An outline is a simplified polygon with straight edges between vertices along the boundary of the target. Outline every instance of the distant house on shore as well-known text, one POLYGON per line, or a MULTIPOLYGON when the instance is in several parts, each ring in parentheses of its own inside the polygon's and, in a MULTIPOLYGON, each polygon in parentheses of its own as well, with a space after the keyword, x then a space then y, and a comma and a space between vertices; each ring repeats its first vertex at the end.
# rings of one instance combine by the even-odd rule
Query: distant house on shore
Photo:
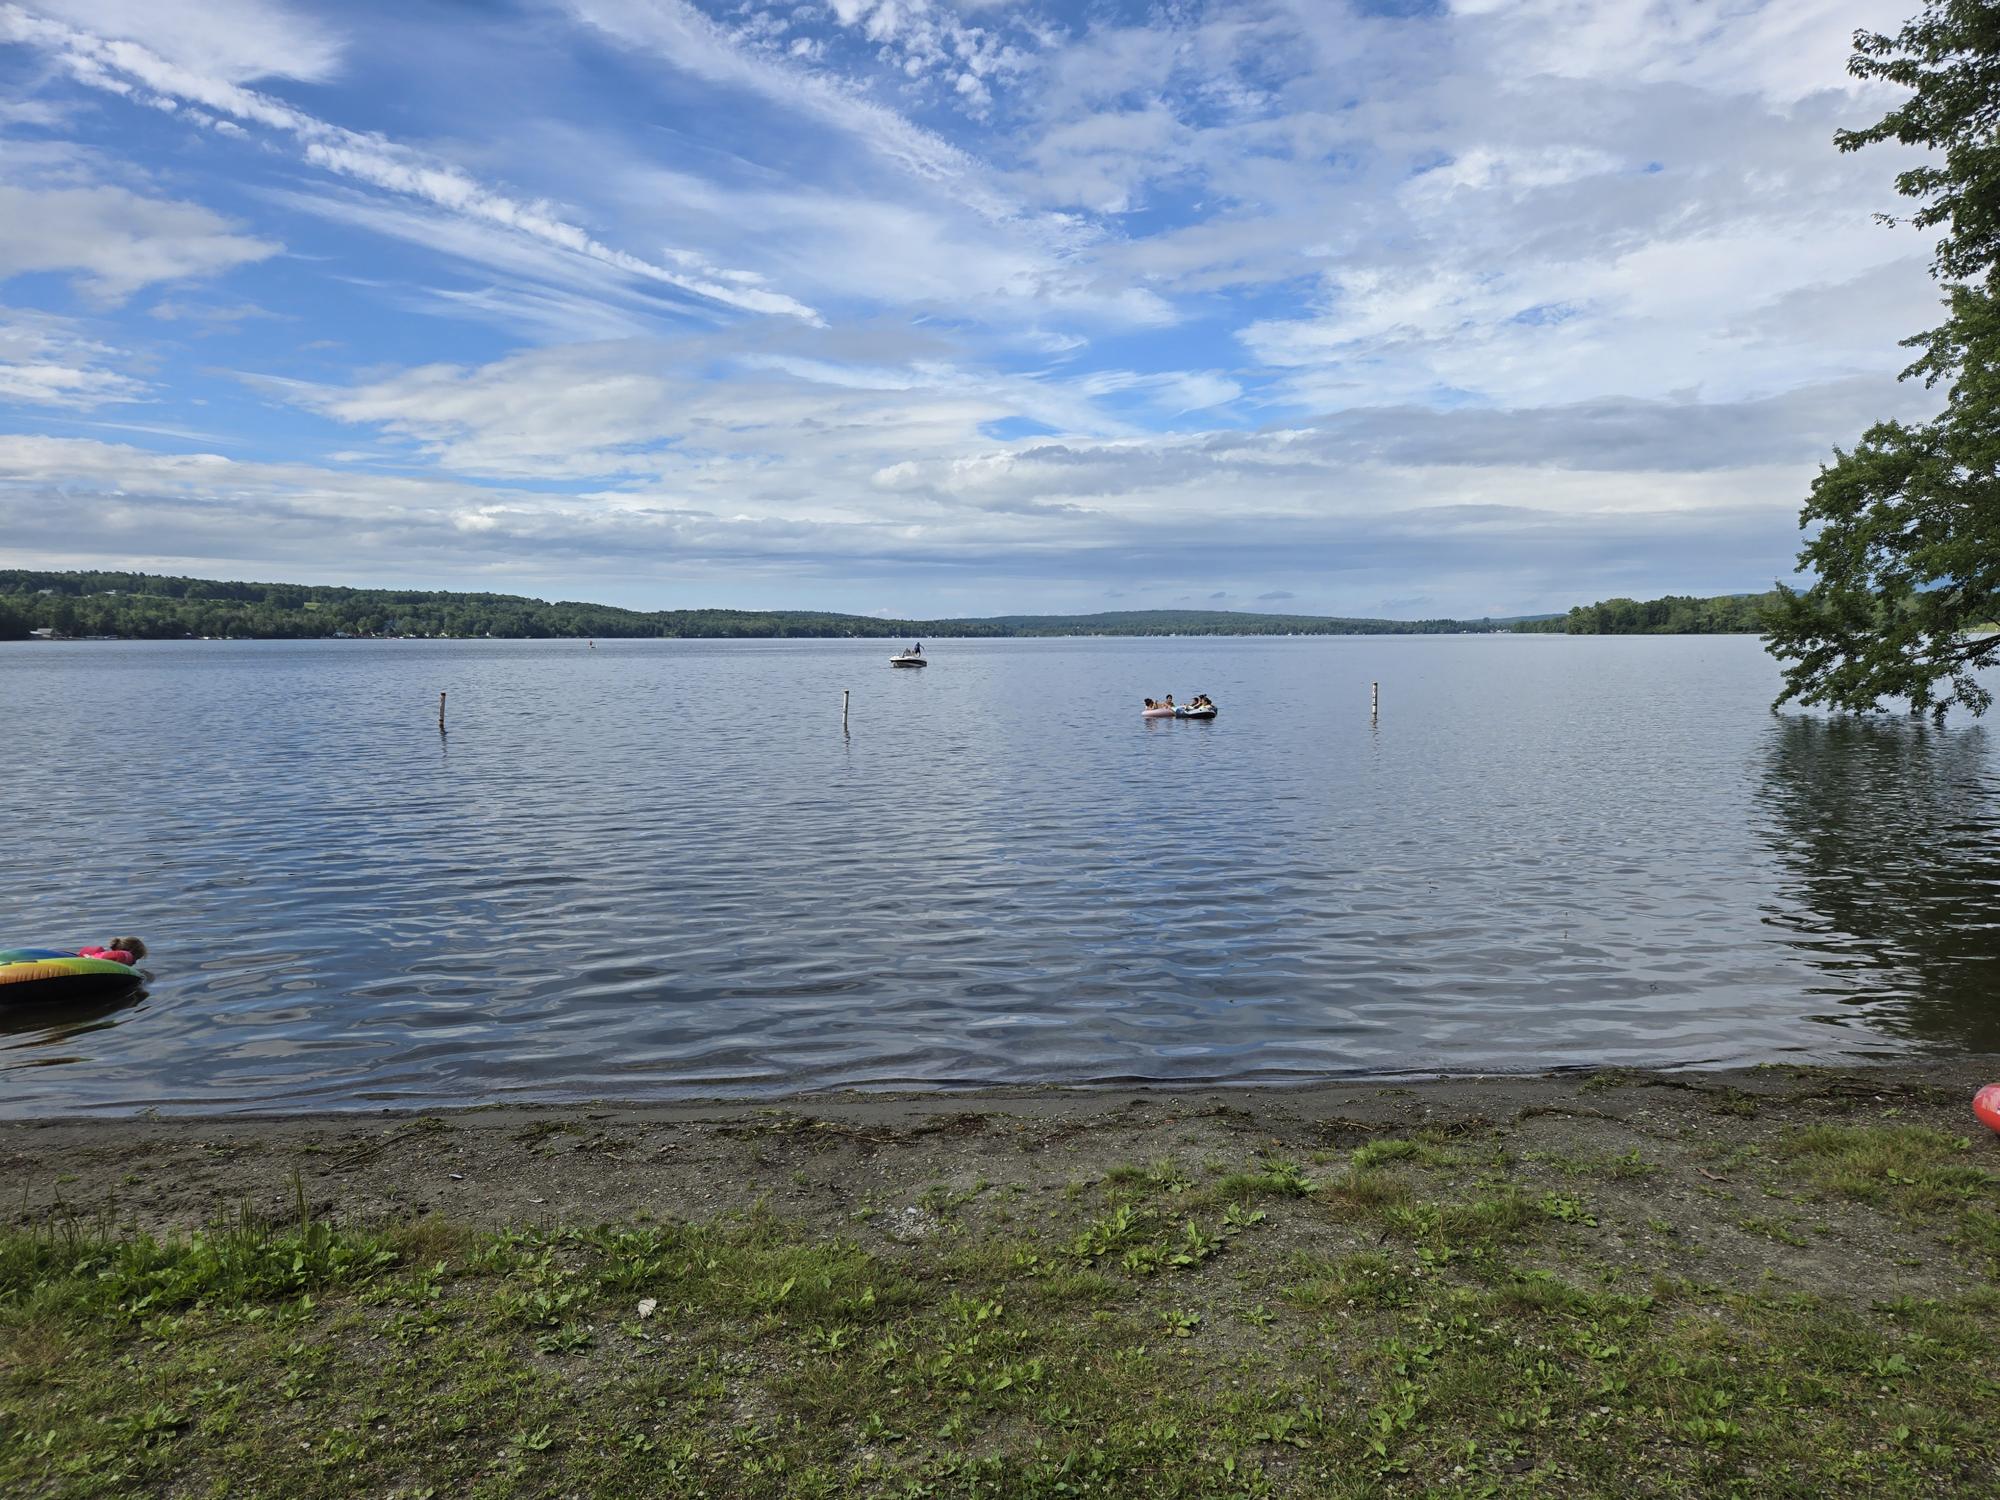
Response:
POLYGON ((62 634, 51 627, 43 627, 31 630, 28 634, 28 639, 49 641, 67 639, 62 634))

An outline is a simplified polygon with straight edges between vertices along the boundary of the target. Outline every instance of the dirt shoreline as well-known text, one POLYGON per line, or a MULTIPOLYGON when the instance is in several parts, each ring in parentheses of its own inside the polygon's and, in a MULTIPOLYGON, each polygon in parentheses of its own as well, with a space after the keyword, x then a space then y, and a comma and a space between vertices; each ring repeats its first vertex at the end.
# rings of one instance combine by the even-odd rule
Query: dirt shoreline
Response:
POLYGON ((1301 1157, 1419 1133, 1485 1140, 1517 1152, 1612 1153, 1638 1146, 1670 1167, 1670 1188, 1692 1193, 1711 1184, 1704 1160, 1814 1124, 1886 1119, 1972 1137, 1980 1161, 2000 1145, 1969 1113, 1973 1091, 2000 1076, 2000 1055, 1834 1068, 1779 1065, 1708 1072, 1634 1070, 1188 1090, 1035 1088, 918 1094, 835 1094, 786 1100, 495 1106, 356 1114, 48 1118, 0 1122, 0 1221, 22 1227, 60 1216, 143 1230, 188 1230, 240 1213, 295 1214, 301 1190, 315 1213, 350 1222, 380 1222, 433 1214, 480 1226, 689 1217, 761 1207, 791 1218, 836 1221, 907 1199, 920 1188, 998 1179, 1046 1193, 1130 1161, 1279 1152, 1301 1157))
POLYGON ((0 1494, 85 1500, 191 1496, 767 1497, 1436 1495, 1984 1497, 1999 1493, 2000 1141, 1968 1108, 2000 1056, 1836 1069, 1797 1066, 1202 1090, 1053 1090, 315 1116, 38 1120, 0 1126, 0 1494))

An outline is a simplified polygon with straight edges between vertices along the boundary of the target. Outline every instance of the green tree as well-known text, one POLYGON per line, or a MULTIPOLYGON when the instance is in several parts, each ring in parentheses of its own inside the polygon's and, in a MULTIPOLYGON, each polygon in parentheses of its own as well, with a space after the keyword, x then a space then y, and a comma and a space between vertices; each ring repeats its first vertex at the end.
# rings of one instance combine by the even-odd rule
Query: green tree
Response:
POLYGON ((1809 589, 1780 588, 1769 618, 1769 649, 1788 663, 1780 703, 1793 700, 1861 712, 1894 698, 1941 720, 1953 704, 1981 714, 1992 700, 1973 674, 2000 657, 2000 636, 1971 632, 2000 618, 2000 7, 1991 0, 1930 0, 1895 36, 1858 32, 1848 70, 1856 77, 1897 83, 1913 93, 1874 125, 1835 137, 1842 152, 1889 140, 1928 149, 1923 162, 1897 177, 1897 190, 1920 205, 1908 221, 1919 229, 1945 228, 1931 269, 1946 290, 1948 317, 1940 326, 1904 342, 1922 353, 1903 375, 1946 390, 1944 411, 1927 424, 1879 423, 1820 472, 1800 519, 1810 534, 1799 555, 1799 568, 1816 576, 1809 589))

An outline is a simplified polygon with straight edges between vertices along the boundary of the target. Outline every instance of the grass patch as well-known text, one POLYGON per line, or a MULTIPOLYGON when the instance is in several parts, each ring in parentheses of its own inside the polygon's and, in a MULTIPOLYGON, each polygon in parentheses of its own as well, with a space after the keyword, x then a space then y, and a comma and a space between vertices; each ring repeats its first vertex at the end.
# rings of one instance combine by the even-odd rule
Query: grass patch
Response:
POLYGON ((1404 1162, 1421 1167, 1446 1167, 1456 1164, 1457 1156, 1438 1139, 1421 1137, 1374 1140, 1356 1148, 1350 1155, 1350 1162, 1354 1171, 1363 1172, 1394 1162, 1404 1162))
POLYGON ((1307 1196, 1319 1191, 1319 1183, 1308 1175, 1300 1165, 1285 1159, 1271 1158, 1262 1163, 1254 1170, 1226 1175, 1214 1185, 1212 1191, 1221 1197, 1239 1200, 1247 1200, 1263 1197, 1286 1198, 1307 1196))
MULTIPOLYGON (((1162 1496, 1598 1494, 1989 1495, 2000 1461, 1991 1350, 2000 1346, 2000 1292, 1990 1287, 1856 1303, 1839 1277, 1719 1288, 1603 1259, 1619 1200, 1540 1162, 1453 1156, 1457 1146, 1421 1139, 1369 1143, 1324 1177, 1277 1157, 1196 1185, 1171 1160, 1104 1171, 1112 1191, 1047 1191, 1042 1212, 1016 1222, 1010 1185, 932 1188, 923 1200, 958 1227, 911 1240, 840 1214, 802 1223, 763 1210, 704 1219, 482 1232, 433 1220, 381 1227, 240 1218, 193 1236, 151 1237, 68 1223, 0 1235, 0 1495, 546 1496, 1162 1496)), ((1757 1167, 2000 1248, 1992 1180, 1951 1135, 1887 1125, 1807 1128, 1783 1137, 1757 1167)), ((1663 1194, 1644 1222, 1664 1257, 1723 1223, 1801 1245, 1796 1226, 1663 1194)), ((1609 1156, 1578 1159, 1603 1178, 1647 1175, 1609 1156)))
POLYGON ((399 1263, 408 1249, 423 1249, 427 1236, 425 1229, 373 1235, 341 1233, 302 1212, 298 1224, 281 1228, 246 1214, 234 1222, 182 1239, 159 1240, 147 1235, 118 1237, 105 1228, 65 1221, 41 1230, 0 1236, 0 1305, 32 1313, 135 1321, 192 1308, 234 1309, 371 1281, 399 1263))
POLYGON ((1802 1175, 1823 1195, 1874 1205, 1934 1231, 1958 1249, 1984 1263, 1989 1275, 2000 1275, 2000 1175, 1974 1163, 1971 1138, 1913 1125, 1851 1126, 1821 1125, 1785 1133, 1774 1151, 1780 1164, 1802 1175))
POLYGON ((1864 1127, 1821 1125, 1786 1134, 1778 1143, 1777 1155, 1803 1166, 1811 1180, 1825 1191, 1848 1198, 1892 1206, 1902 1212, 1920 1215, 1982 1199, 2000 1201, 2000 1178, 1970 1161, 1971 1139, 1917 1126, 1864 1127))

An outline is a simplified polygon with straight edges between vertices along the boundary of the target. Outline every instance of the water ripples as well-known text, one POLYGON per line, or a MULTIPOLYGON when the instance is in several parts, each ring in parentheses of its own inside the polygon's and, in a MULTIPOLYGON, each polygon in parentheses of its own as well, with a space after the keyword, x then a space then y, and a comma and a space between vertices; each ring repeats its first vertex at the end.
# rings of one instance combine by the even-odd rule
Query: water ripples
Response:
POLYGON ((0 648, 0 683, 39 729, 0 748, 7 817, 5 942, 84 942, 129 927, 154 943, 150 990, 127 1009, 91 1016, 0 1017, 7 1109, 347 1107, 1035 1082, 1194 1081, 1609 1063, 1721 1063, 1933 1045, 2000 1046, 1993 979, 2000 976, 2000 762, 1985 730, 1768 715, 1776 675, 1752 640, 1393 639, 942 642, 927 673, 889 673, 876 643, 264 643, 0 648), (1215 723, 1140 722, 1136 699, 1174 683, 1223 703, 1215 723), (441 687, 452 693, 448 738, 425 720, 441 687), (1382 722, 1365 714, 1372 680, 1385 683, 1382 722), (852 733, 840 731, 841 688, 855 691, 852 733))

